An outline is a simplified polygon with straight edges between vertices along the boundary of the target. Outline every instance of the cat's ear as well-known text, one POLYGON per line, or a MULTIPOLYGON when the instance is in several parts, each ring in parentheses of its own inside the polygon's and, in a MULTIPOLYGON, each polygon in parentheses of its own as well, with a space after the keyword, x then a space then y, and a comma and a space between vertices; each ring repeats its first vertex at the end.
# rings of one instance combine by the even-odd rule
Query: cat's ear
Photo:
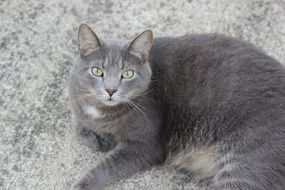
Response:
POLYGON ((143 61, 147 60, 149 56, 149 51, 151 50, 153 39, 153 35, 152 31, 148 30, 146 30, 139 35, 129 44, 128 51, 132 54, 136 56, 142 60, 143 61))
POLYGON ((81 56, 85 57, 98 50, 102 47, 99 39, 89 26, 86 24, 82 23, 79 27, 78 34, 78 48, 81 55, 81 56))

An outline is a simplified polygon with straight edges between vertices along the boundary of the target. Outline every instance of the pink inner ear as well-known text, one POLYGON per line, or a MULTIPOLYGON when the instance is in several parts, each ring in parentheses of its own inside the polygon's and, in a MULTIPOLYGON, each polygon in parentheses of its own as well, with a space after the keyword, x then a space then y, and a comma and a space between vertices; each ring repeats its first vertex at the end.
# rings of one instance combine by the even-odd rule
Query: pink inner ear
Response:
POLYGON ((148 57, 149 53, 147 52, 142 53, 138 53, 130 51, 130 53, 139 58, 140 60, 145 61, 147 58, 148 60, 148 57))
POLYGON ((88 25, 84 24, 81 24, 78 33, 78 46, 80 53, 82 56, 86 56, 98 50, 101 46, 100 42, 97 36, 96 35, 88 25))
POLYGON ((100 48, 95 44, 98 44, 91 41, 88 39, 84 39, 83 44, 79 44, 78 47, 81 55, 86 56, 98 50, 100 48))
POLYGON ((82 47, 81 49, 79 45, 79 50, 81 55, 85 56, 89 55, 94 52, 98 50, 98 48, 94 47, 95 48, 90 47, 86 48, 82 47))
POLYGON ((146 60, 148 57, 149 51, 151 47, 151 42, 152 40, 149 35, 147 35, 143 33, 142 36, 140 36, 134 40, 131 44, 130 49, 130 53, 138 57, 142 60, 146 60))

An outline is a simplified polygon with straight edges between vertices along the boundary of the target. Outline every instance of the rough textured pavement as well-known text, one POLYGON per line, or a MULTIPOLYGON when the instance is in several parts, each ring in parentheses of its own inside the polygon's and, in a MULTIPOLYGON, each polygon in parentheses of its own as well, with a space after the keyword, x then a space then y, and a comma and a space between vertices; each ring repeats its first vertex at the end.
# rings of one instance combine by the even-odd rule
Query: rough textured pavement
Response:
MULTIPOLYGON (((0 129, 0 189, 7 190, 63 190, 68 189, 70 185, 90 168, 104 158, 102 153, 93 153, 74 139, 70 125, 70 113, 68 105, 68 96, 66 87, 69 73, 76 50, 76 40, 77 28, 81 22, 89 23, 100 36, 120 38, 131 38, 145 29, 153 29, 155 36, 173 35, 177 36, 190 33, 218 32, 239 37, 252 42, 280 61, 285 63, 285 0, 242 0, 238 1, 218 0, 181 0, 177 1, 167 0, 150 0, 138 1, 126 0, 122 1, 100 0, 0 0, 0 129)), ((170 169, 155 168, 150 171, 144 172, 110 186, 109 189, 157 190, 184 189, 196 189, 194 185, 182 175, 170 169)))

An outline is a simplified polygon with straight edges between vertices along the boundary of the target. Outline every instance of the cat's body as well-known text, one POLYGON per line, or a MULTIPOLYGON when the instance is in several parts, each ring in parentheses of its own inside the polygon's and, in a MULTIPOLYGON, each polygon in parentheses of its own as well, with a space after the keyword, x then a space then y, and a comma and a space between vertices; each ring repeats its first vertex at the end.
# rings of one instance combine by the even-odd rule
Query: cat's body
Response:
POLYGON ((151 62, 153 66, 153 77, 160 82, 160 94, 164 96, 164 118, 167 118, 166 124, 162 126, 162 130, 166 133, 168 146, 167 150, 170 157, 170 162, 180 168, 195 172, 203 176, 213 176, 213 185, 208 189, 265 189, 281 189, 281 184, 285 182, 285 70, 283 66, 252 46, 237 40, 217 35, 196 35, 170 39, 160 39, 153 44, 151 62))
MULTIPOLYGON (((239 190, 265 190, 269 189, 278 190, 285 190, 285 71, 284 67, 252 46, 237 40, 217 35, 196 35, 177 38, 160 38, 154 40, 151 51, 147 42, 152 39, 144 32, 130 44, 125 43, 109 45, 100 43, 100 54, 97 49, 85 58, 86 49, 81 50, 81 57, 74 68, 71 77, 70 94, 74 117, 74 124, 79 134, 87 145, 95 150, 100 149, 104 151, 112 149, 107 159, 93 169, 75 185, 74 189, 101 189, 112 180, 129 175, 165 161, 177 167, 193 173, 201 178, 206 177, 212 178, 212 182, 207 189, 220 190, 224 189, 239 190), (87 68, 100 65, 109 73, 117 73, 124 68, 124 64, 129 65, 138 74, 132 79, 116 83, 113 77, 112 88, 118 89, 116 100, 121 93, 125 95, 132 91, 140 91, 134 96, 130 96, 132 107, 122 99, 122 103, 113 106, 107 106, 90 93, 90 85, 94 87, 109 80, 107 74, 105 79, 101 81, 95 81, 85 72, 87 68), (151 67, 151 73, 148 63, 151 67)), ((90 32, 87 27, 83 36, 90 32)), ((93 38, 93 43, 98 43, 97 38, 93 38)))

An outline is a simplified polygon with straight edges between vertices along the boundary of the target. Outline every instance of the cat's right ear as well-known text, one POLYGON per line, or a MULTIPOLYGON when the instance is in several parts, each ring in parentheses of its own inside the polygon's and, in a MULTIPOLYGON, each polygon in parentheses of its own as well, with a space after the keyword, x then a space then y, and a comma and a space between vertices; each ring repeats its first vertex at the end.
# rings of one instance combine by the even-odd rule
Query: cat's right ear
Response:
POLYGON ((147 60, 149 56, 149 52, 152 46, 153 36, 153 35, 152 31, 148 30, 146 30, 136 37, 129 45, 128 49, 130 53, 131 53, 142 60, 143 61, 147 60))
POLYGON ((97 36, 87 24, 82 23, 79 27, 78 34, 78 48, 81 56, 85 57, 91 54, 96 51, 97 51, 102 47, 99 39, 97 36))

